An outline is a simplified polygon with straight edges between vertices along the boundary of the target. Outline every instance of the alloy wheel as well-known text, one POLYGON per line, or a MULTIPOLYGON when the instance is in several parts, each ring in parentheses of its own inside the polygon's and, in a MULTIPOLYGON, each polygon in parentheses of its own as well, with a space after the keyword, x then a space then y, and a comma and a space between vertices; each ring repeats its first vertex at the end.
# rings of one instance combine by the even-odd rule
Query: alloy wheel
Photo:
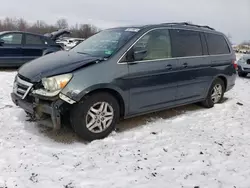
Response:
POLYGON ((216 84, 213 89, 212 92, 211 98, 214 104, 219 102, 221 99, 223 91, 222 86, 220 84, 216 84))
POLYGON ((112 107, 109 103, 105 102, 97 102, 99 103, 95 103, 93 106, 92 105, 88 111, 86 118, 86 126, 88 129, 90 131, 94 133, 100 133, 106 130, 112 123, 114 116, 114 111, 112 107))

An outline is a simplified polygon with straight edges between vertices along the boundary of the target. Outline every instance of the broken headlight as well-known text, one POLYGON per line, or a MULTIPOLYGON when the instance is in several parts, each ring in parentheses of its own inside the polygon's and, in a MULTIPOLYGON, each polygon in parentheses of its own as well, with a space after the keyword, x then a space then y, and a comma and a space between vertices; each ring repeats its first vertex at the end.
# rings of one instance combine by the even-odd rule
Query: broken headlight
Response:
POLYGON ((38 89, 33 91, 34 94, 36 94, 44 96, 52 97, 58 95, 62 89, 66 86, 71 79, 72 78, 72 74, 62 74, 64 75, 60 75, 47 78, 43 78, 42 80, 42 84, 44 88, 45 89, 38 89))

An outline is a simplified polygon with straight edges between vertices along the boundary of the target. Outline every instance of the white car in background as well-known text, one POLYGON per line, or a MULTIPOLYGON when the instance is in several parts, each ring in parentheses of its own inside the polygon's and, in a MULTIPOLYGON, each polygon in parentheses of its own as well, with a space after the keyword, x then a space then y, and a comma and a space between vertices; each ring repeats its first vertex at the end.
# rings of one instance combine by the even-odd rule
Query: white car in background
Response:
POLYGON ((246 77, 249 72, 250 74, 250 54, 246 54, 244 55, 239 59, 237 63, 238 67, 238 75, 241 77, 246 77))
POLYGON ((62 39, 58 39, 56 42, 59 44, 63 45, 65 50, 68 50, 74 47, 86 39, 78 38, 60 38, 62 39))

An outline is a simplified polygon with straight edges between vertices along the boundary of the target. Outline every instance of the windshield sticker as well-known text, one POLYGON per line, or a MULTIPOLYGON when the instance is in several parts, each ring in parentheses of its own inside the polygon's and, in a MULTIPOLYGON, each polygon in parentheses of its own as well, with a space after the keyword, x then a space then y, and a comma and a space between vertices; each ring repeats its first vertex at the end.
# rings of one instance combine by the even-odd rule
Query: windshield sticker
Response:
POLYGON ((124 31, 137 32, 141 30, 137 28, 128 28, 124 31))
POLYGON ((110 55, 114 52, 110 50, 106 50, 105 53, 105 54, 110 55))

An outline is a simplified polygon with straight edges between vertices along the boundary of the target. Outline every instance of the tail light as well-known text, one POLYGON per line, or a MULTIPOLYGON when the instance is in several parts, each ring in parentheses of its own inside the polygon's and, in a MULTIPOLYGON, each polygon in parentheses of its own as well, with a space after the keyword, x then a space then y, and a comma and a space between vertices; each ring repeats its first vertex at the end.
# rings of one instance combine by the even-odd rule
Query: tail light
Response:
POLYGON ((232 62, 235 69, 236 71, 238 68, 238 66, 235 60, 232 61, 232 62))

